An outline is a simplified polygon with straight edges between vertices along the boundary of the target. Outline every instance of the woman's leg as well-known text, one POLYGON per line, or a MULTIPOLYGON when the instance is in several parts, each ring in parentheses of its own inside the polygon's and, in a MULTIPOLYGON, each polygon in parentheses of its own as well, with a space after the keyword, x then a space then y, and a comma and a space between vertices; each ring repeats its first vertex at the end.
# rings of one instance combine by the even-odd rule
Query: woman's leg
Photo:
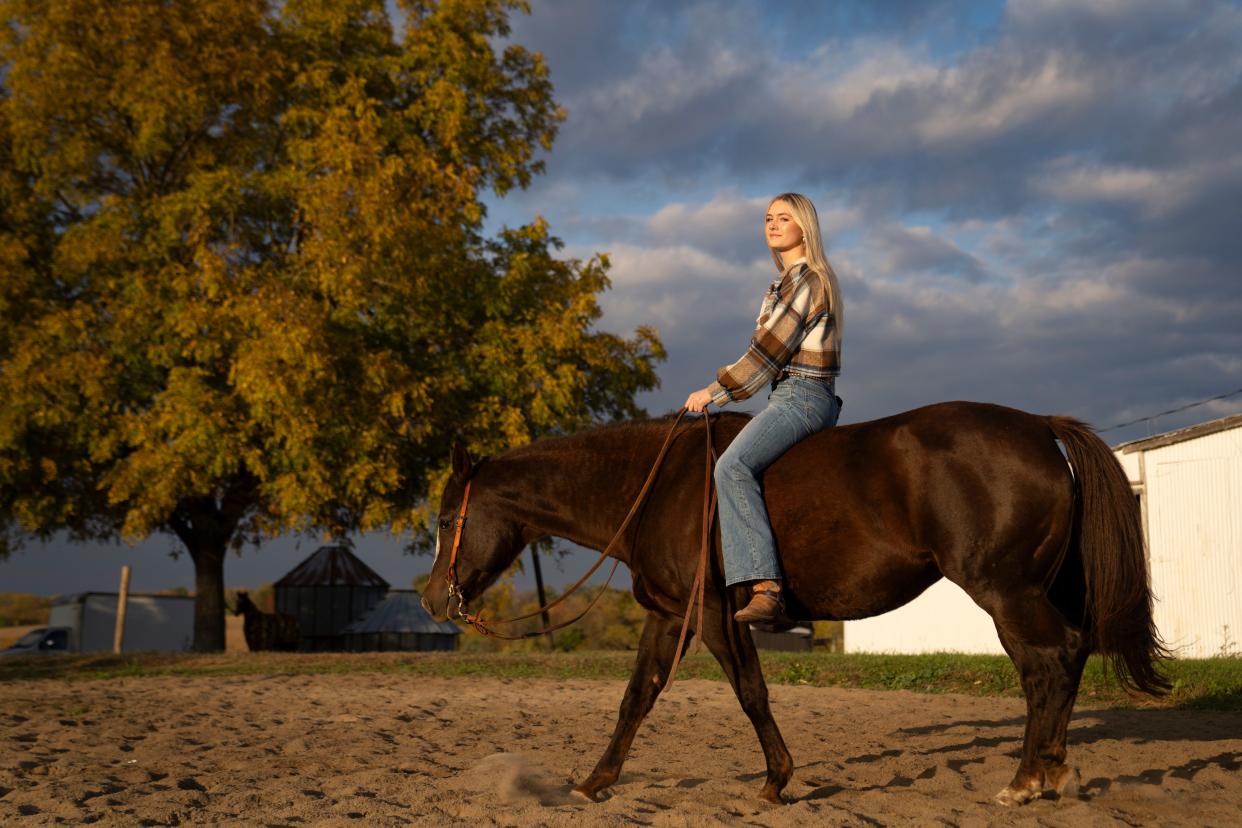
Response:
POLYGON ((718 496, 722 550, 727 585, 760 580, 781 580, 781 572, 759 480, 763 471, 792 445, 815 431, 834 424, 837 407, 830 388, 823 392, 791 378, 778 383, 769 396, 769 405, 742 429, 718 460, 714 475, 718 496))

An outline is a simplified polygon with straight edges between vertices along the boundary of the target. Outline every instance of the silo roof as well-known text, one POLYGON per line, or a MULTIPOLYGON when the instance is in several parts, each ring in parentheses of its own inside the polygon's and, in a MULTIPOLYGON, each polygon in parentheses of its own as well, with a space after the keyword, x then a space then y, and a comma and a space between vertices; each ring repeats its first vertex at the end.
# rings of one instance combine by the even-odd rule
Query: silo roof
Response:
POLYGON ((344 627, 341 634, 358 633, 422 633, 458 635, 462 631, 450 621, 437 622, 421 606, 419 593, 408 590, 393 590, 366 615, 344 627))
POLYGON ((341 546, 323 546, 275 583, 274 587, 303 586, 359 586, 387 589, 391 585, 353 554, 348 548, 341 546))

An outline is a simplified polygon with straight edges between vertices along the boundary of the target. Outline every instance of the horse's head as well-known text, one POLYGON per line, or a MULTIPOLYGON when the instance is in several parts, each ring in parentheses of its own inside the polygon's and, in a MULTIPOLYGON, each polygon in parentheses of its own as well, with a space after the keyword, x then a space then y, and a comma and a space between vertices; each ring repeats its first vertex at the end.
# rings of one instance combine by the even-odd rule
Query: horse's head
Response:
POLYGON ((246 591, 237 591, 235 599, 235 605, 233 611, 233 615, 242 615, 250 608, 254 607, 253 603, 250 599, 246 591))
POLYGON ((487 475, 480 472, 488 465, 473 462, 463 445, 456 444, 452 452, 452 474, 442 493, 436 531, 435 559, 429 581, 423 593, 422 606, 439 621, 464 608, 466 603, 477 597, 499 577, 531 540, 524 528, 512 515, 512 509, 486 481, 487 475), (471 486, 454 562, 453 548, 468 482, 471 486), (457 595, 450 594, 450 564, 454 564, 457 595))

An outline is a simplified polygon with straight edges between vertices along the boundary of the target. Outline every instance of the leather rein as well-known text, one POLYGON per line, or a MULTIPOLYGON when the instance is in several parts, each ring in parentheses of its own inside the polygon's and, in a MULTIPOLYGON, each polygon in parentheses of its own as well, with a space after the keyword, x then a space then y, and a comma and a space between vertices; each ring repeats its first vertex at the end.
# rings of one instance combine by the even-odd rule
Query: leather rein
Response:
MULTIPOLYGON (((484 636, 510 640, 519 640, 538 637, 575 623, 589 612, 607 589, 620 563, 619 559, 615 560, 606 581, 582 612, 570 619, 538 630, 515 635, 500 633, 492 625, 509 624, 537 616, 558 605, 578 589, 603 564, 646 498, 667 453, 677 428, 688 409, 683 407, 672 424, 649 473, 630 510, 594 564, 557 599, 531 612, 508 619, 485 621, 481 614, 465 612, 465 600, 457 576, 456 565, 466 518, 472 480, 467 479, 457 517, 447 571, 449 614, 473 627, 484 636)), ((716 507, 716 494, 713 484, 713 469, 716 456, 712 439, 710 414, 705 410, 703 415, 706 437, 704 503, 699 560, 682 624, 675 657, 666 684, 671 684, 681 657, 694 609, 698 609, 696 645, 700 645, 703 625, 703 607, 712 524, 716 507)))

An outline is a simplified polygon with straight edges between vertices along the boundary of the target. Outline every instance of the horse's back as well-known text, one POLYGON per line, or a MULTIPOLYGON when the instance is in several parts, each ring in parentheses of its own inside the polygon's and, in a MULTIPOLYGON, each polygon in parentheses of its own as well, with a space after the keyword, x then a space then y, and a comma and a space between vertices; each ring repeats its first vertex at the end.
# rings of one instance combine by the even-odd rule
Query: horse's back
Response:
POLYGON ((1050 533, 1068 532, 1073 502, 1069 470, 1043 417, 998 405, 947 401, 880 419, 832 428, 806 438, 773 464, 764 475, 765 496, 792 598, 812 617, 859 618, 888 611, 913 599, 943 575, 963 586, 975 582, 1002 564, 1010 578, 1041 579, 1051 564, 1040 542, 1050 533))

